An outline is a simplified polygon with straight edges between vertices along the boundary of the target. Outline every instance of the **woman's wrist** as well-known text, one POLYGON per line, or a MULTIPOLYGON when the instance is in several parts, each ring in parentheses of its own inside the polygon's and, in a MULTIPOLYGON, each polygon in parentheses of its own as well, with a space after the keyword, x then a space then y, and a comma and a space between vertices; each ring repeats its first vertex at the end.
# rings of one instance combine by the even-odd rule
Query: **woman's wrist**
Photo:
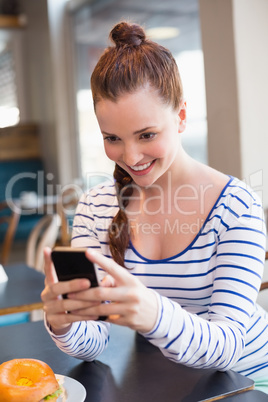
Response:
POLYGON ((72 324, 69 324, 63 327, 59 327, 61 328, 54 327, 50 325, 51 330, 53 333, 54 334, 58 336, 60 335, 64 335, 69 332, 69 331, 71 328, 72 324))
POLYGON ((158 320, 159 311, 159 307, 158 298, 156 292, 151 289, 147 289, 150 293, 150 306, 147 306, 151 309, 147 311, 146 318, 146 322, 139 332, 144 334, 149 333, 154 329, 156 324, 158 320))
POLYGON ((72 324, 66 324, 62 326, 59 327, 55 326, 52 325, 47 318, 46 313, 44 313, 44 322, 47 329, 53 334, 58 336, 67 334, 68 332, 71 328, 72 324))

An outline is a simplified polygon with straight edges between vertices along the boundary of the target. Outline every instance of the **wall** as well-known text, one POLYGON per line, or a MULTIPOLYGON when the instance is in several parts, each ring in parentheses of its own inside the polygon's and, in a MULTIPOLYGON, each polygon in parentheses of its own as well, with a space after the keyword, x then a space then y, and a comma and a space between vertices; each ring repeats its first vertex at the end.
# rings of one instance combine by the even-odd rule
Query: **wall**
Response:
POLYGON ((80 152, 79 145, 79 140, 76 117, 76 99, 75 76, 74 64, 75 62, 71 18, 66 8, 66 0, 47 0, 48 8, 48 18, 49 22, 52 64, 55 112, 56 116, 56 129, 58 150, 57 154, 60 183, 65 184, 73 183, 80 175, 80 167, 79 156, 80 152))
POLYGON ((241 164, 242 177, 248 178, 249 183, 256 187, 260 187, 263 180, 263 200, 266 208, 268 205, 268 159, 267 155, 268 147, 268 114, 267 110, 268 106, 268 47, 267 43, 268 33, 268 0, 233 0, 234 33, 237 65, 237 80, 239 99, 239 110, 241 134, 241 153, 242 157, 241 164))
POLYGON ((34 121, 40 124, 42 149, 45 163, 46 171, 53 173, 54 178, 51 182, 62 185, 71 183, 80 174, 79 151, 75 108, 73 63, 72 50, 71 28, 68 14, 65 10, 66 0, 21 0, 22 8, 26 15, 28 20, 27 28, 21 32, 24 50, 23 59, 23 66, 25 81, 24 90, 26 94, 24 98, 27 104, 26 111, 23 116, 24 121, 34 121))
POLYGON ((268 93, 268 48, 266 43, 268 35, 268 0, 199 0, 202 40, 204 55, 208 127, 208 159, 211 166, 217 169, 245 180, 257 191, 262 198, 264 207, 268 207, 268 163, 267 153, 268 143, 268 121, 267 117, 268 93))
POLYGON ((23 48, 22 56, 23 60, 23 73, 24 79, 23 88, 24 94, 23 98, 27 105, 22 116, 22 121, 34 121, 40 125, 41 145, 46 171, 53 173, 55 181, 59 180, 58 174, 57 151, 57 146, 55 126, 55 110, 54 105, 52 65, 49 35, 49 29, 46 0, 21 0, 22 8, 27 16, 28 22, 26 28, 20 31, 22 39, 21 41, 23 48))

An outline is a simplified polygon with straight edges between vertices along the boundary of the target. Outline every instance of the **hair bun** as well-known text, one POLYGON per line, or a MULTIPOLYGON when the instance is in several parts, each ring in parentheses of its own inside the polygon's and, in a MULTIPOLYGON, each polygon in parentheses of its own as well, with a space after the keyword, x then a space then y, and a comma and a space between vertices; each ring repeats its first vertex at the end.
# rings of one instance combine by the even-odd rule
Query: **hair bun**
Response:
POLYGON ((117 45, 115 46, 126 46, 124 45, 133 46, 140 46, 145 40, 146 36, 144 31, 142 27, 136 24, 133 24, 125 22, 120 22, 111 30, 110 37, 112 41, 117 45))

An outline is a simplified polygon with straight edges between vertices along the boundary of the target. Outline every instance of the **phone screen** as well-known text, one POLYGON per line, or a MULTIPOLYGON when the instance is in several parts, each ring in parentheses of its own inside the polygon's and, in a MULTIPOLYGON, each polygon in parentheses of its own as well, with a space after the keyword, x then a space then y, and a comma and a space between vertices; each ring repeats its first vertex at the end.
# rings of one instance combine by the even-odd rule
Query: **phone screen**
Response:
POLYGON ((79 278, 85 278, 89 279, 91 283, 91 287, 99 286, 96 269, 94 265, 91 261, 86 258, 85 253, 86 249, 76 249, 67 247, 59 248, 54 249, 51 254, 51 255, 59 281, 65 281, 74 279, 79 278))
MULTIPOLYGON (((79 278, 85 278, 89 279, 91 283, 91 287, 95 287, 99 286, 99 282, 97 272, 97 270, 94 265, 85 255, 86 249, 79 248, 63 247, 57 247, 52 250, 51 256, 57 275, 59 281, 66 281, 79 278)), ((98 319, 104 321, 108 318, 105 316, 100 316, 98 319)), ((63 298, 67 298, 67 295, 62 295, 63 298)))

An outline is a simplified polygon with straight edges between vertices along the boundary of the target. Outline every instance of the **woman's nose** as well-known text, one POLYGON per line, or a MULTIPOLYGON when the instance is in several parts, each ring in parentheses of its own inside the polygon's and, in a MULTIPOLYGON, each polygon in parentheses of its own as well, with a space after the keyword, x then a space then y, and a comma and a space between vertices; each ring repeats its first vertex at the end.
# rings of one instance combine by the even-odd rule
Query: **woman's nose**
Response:
POLYGON ((134 166, 142 160, 142 156, 140 150, 133 146, 129 146, 124 148, 123 158, 123 162, 127 165, 130 166, 134 166))

